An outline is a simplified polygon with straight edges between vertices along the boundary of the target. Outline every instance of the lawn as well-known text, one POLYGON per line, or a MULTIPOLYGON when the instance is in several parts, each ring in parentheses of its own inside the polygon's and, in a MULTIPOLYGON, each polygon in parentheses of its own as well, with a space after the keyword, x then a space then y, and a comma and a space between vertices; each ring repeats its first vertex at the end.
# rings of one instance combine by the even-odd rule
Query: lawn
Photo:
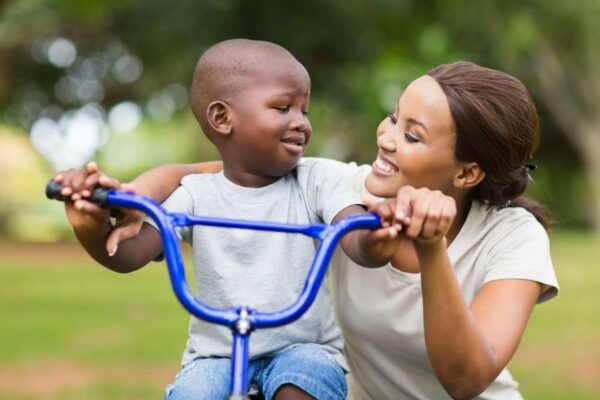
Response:
MULTIPOLYGON (((1 244, 0 249, 0 302, 3 310, 0 315, 0 398, 17 400, 34 399, 161 399, 164 386, 172 379, 178 368, 179 359, 187 333, 187 316, 171 294, 164 263, 157 263, 133 274, 119 275, 97 266, 75 245, 27 245, 1 244)), ((575 232, 555 232, 552 238, 554 260, 562 291, 557 299, 536 307, 521 346, 510 367, 526 399, 600 399, 600 316, 595 288, 600 288, 600 243, 587 235, 575 232)))

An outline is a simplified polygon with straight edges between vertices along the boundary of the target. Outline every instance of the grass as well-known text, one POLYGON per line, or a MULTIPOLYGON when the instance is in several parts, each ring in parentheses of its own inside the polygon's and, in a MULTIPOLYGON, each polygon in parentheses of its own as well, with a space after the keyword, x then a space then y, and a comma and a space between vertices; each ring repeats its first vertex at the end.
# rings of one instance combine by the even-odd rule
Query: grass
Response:
MULTIPOLYGON (((133 274, 119 275, 95 265, 78 247, 65 245, 56 246, 0 244, 0 382, 0 398, 20 400, 86 399, 138 399, 161 398, 164 388, 178 370, 179 359, 187 334, 187 315, 172 296, 163 264, 155 264, 133 274)), ((526 399, 598 399, 600 395, 600 320, 596 292, 600 285, 600 242, 586 234, 575 232, 555 232, 552 238, 554 262, 561 286, 561 295, 550 302, 536 307, 522 343, 509 368, 521 385, 521 391, 526 399)))

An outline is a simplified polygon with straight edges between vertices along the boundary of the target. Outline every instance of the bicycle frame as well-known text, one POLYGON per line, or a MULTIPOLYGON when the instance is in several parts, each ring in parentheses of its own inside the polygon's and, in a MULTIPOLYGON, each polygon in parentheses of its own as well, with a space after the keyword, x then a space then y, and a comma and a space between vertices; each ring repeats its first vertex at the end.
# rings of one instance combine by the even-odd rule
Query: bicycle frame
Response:
MULTIPOLYGON (((164 254, 173 291, 183 307, 196 317, 209 322, 229 327, 232 331, 233 339, 231 362, 232 366, 230 388, 230 399, 247 399, 247 371, 249 359, 249 341, 251 332, 256 329, 276 327, 288 324, 300 318, 314 302, 335 248, 341 238, 350 231, 358 229, 375 229, 380 227, 380 218, 375 214, 358 214, 344 218, 333 225, 317 224, 300 225, 227 219, 175 213, 169 213, 157 203, 148 198, 127 192, 97 188, 91 196, 91 201, 108 208, 128 208, 140 210, 148 215, 156 222, 162 238, 164 254), (182 256, 175 228, 196 225, 304 234, 320 241, 301 292, 294 303, 282 310, 266 313, 244 306, 235 308, 219 309, 206 305, 194 296, 187 284, 182 256)), ((60 194, 61 186, 51 179, 46 188, 47 198, 63 201, 70 201, 60 194)))

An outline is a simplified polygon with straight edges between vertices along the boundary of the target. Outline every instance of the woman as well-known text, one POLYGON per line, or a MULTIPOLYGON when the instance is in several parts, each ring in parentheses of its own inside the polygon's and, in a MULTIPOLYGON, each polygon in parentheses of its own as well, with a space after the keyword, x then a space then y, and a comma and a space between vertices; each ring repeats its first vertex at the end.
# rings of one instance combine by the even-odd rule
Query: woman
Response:
MULTIPOLYGON (((557 295, 558 286, 550 257, 545 215, 542 207, 523 198, 533 166, 528 164, 538 146, 539 130, 538 115, 527 91, 520 81, 504 73, 465 62, 457 62, 435 68, 409 85, 388 117, 381 122, 377 131, 378 154, 371 167, 325 160, 344 174, 359 192, 368 191, 365 201, 372 206, 381 198, 396 198, 383 203, 402 227, 400 246, 392 262, 383 268, 368 269, 355 265, 340 252, 332 262, 333 288, 337 318, 345 338, 346 355, 352 371, 349 381, 350 397, 356 399, 439 399, 448 398, 521 399, 517 385, 505 368, 517 348, 534 305, 557 295)), ((142 175, 133 182, 140 192, 162 201, 174 188, 183 174, 219 171, 219 163, 202 164, 159 167, 142 175)), ((115 243, 137 227, 124 221, 124 229, 116 230, 111 240, 115 243)), ((103 185, 113 186, 118 184, 103 177, 103 185)))

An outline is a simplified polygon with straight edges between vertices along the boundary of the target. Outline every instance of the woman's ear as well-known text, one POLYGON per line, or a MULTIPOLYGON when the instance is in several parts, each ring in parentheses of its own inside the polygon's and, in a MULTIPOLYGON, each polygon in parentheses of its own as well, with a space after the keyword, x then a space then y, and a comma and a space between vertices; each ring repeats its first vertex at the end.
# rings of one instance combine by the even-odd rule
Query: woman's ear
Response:
POLYGON ((210 103, 207 107, 206 114, 208 123, 213 130, 218 133, 225 136, 230 134, 232 130, 231 114, 231 110, 228 104, 222 101, 215 101, 210 103))
POLYGON ((468 162, 470 163, 465 163, 459 171, 454 177, 453 182, 455 187, 459 188, 468 189, 474 187, 482 181, 485 177, 485 173, 477 163, 473 162, 468 162))

